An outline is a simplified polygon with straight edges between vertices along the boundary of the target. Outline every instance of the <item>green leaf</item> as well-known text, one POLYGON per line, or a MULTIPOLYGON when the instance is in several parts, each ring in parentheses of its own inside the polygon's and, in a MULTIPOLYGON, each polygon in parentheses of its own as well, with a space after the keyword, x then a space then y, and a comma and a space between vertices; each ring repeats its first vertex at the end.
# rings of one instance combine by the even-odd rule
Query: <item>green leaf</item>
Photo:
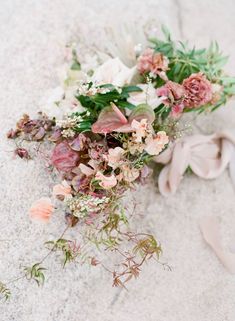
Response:
POLYGON ((139 121, 142 119, 147 119, 151 124, 155 119, 155 114, 153 110, 149 105, 145 104, 141 104, 135 107, 137 108, 134 109, 129 117, 129 122, 131 123, 134 119, 138 121, 139 121))
POLYGON ((81 69, 81 65, 78 61, 74 61, 71 66, 70 68, 71 70, 75 70, 80 71, 81 69))
POLYGON ((6 301, 10 299, 11 295, 11 291, 7 287, 5 284, 0 281, 0 300, 3 299, 6 301))
POLYGON ((131 110, 136 108, 136 106, 126 101, 120 101, 117 103, 118 107, 130 109, 131 110))
POLYGON ((41 263, 37 263, 30 267, 25 267, 24 272, 25 270, 25 275, 28 280, 33 280, 38 284, 36 285, 41 286, 43 285, 45 280, 45 276, 43 271, 47 270, 45 269, 47 268, 41 267, 41 263))
POLYGON ((166 40, 170 42, 171 41, 171 37, 170 32, 166 26, 164 25, 162 25, 161 28, 162 31, 166 39, 166 40))
POLYGON ((136 86, 124 86, 122 89, 122 93, 126 93, 137 92, 141 92, 143 91, 140 87, 136 86))

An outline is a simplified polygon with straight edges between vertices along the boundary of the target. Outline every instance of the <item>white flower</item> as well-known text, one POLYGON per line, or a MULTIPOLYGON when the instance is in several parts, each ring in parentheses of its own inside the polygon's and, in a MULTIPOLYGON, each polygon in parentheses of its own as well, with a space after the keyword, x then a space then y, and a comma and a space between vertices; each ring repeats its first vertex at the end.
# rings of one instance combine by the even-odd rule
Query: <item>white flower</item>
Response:
POLYGON ((136 106, 142 104, 147 104, 154 109, 155 108, 159 106, 162 102, 162 98, 159 98, 156 93, 156 90, 152 84, 151 83, 149 84, 137 84, 139 85, 136 85, 142 89, 142 92, 133 92, 129 94, 130 97, 126 100, 130 103, 136 106))
POLYGON ((100 85, 103 84, 112 84, 115 86, 120 86, 120 87, 130 83, 132 79, 136 72, 136 67, 130 68, 129 68, 122 63, 119 58, 113 58, 115 59, 110 59, 103 64, 99 67, 97 68, 92 77, 92 81, 100 85))

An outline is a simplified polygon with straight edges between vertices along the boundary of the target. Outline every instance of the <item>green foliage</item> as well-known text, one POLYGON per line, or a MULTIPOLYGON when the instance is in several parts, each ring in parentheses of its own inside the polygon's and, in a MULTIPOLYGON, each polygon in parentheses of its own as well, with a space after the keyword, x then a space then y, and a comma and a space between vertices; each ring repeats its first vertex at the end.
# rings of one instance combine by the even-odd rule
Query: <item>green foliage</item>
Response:
POLYGON ((24 272, 25 270, 25 275, 28 280, 34 280, 37 284, 38 286, 42 286, 44 284, 45 278, 44 271, 47 269, 43 267, 42 268, 41 263, 37 263, 30 267, 25 267, 24 272))
POLYGON ((143 257, 150 256, 150 257, 155 254, 157 257, 158 259, 162 251, 161 247, 156 240, 153 235, 145 235, 147 236, 139 240, 138 241, 137 245, 134 247, 133 251, 136 255, 137 253, 139 254, 143 257))
POLYGON ((78 62, 77 54, 75 49, 73 49, 72 52, 72 63, 70 68, 71 70, 75 70, 80 71, 81 69, 81 65, 79 61, 78 62))
POLYGON ((72 249, 71 245, 71 241, 64 239, 63 240, 62 238, 55 241, 49 241, 45 243, 46 247, 53 251, 60 251, 63 255, 63 266, 64 268, 66 264, 74 260, 79 253, 78 250, 75 254, 74 251, 72 249))
POLYGON ((11 295, 11 291, 9 290, 5 284, 0 281, 0 300, 4 299, 6 301, 10 299, 11 295))
POLYGON ((115 102, 119 107, 125 107, 131 109, 135 108, 135 106, 127 102, 127 98, 129 97, 129 93, 134 92, 138 92, 142 91, 139 87, 135 86, 125 86, 119 90, 112 85, 108 84, 104 86, 100 86, 100 88, 111 88, 109 89, 111 90, 106 93, 98 93, 92 96, 77 95, 79 96, 75 97, 79 100, 83 107, 87 108, 90 111, 96 111, 97 115, 100 111, 100 110, 109 105, 110 105, 111 102, 115 102))

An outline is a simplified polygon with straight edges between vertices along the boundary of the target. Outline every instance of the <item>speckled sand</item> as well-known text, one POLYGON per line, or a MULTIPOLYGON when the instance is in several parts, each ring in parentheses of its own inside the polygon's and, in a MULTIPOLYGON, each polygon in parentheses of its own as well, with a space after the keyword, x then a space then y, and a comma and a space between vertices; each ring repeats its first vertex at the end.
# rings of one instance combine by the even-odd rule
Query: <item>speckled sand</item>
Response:
MULTIPOLYGON (((49 187, 52 183, 39 160, 29 161, 28 165, 19 159, 13 159, 12 153, 13 147, 5 138, 5 133, 15 122, 23 112, 36 113, 39 101, 48 89, 55 87, 58 83, 55 70, 63 63, 63 45, 77 36, 83 37, 87 44, 94 42, 99 45, 104 37, 104 28, 110 21, 109 16, 114 12, 117 17, 139 17, 145 21, 154 18, 159 24, 164 23, 169 26, 176 38, 188 39, 199 45, 206 45, 211 40, 217 38, 222 47, 231 57, 229 65, 232 74, 235 74, 235 0, 161 0, 132 1, 120 0, 83 1, 79 0, 1 0, 0 5, 0 156, 0 194, 1 198, 0 211, 0 280, 7 281, 18 274, 19 267, 39 260, 43 252, 43 242, 50 237, 57 237, 63 228, 63 216, 54 215, 52 222, 46 226, 30 222, 27 215, 27 209, 34 200, 49 193, 49 187)), ((150 184, 138 192, 137 197, 142 198, 145 211, 145 220, 141 223, 145 229, 154 233, 162 243, 164 251, 164 257, 172 268, 171 272, 165 271, 160 265, 150 264, 144 270, 141 277, 135 282, 129 283, 129 292, 111 288, 110 276, 98 268, 89 269, 85 267, 70 266, 64 271, 60 269, 59 262, 52 258, 47 262, 50 268, 48 280, 42 290, 24 280, 12 288, 12 299, 6 304, 0 304, 0 321, 187 321, 235 321, 235 277, 228 273, 202 239, 198 226, 199 218, 207 214, 221 216, 223 240, 228 244, 234 239, 235 223, 235 193, 227 172, 215 181, 205 181, 193 176, 186 177, 175 196, 165 199, 156 193, 154 187, 150 184)), ((235 126, 235 103, 231 102, 211 116, 199 116, 197 124, 204 134, 224 128, 231 128, 235 126)))

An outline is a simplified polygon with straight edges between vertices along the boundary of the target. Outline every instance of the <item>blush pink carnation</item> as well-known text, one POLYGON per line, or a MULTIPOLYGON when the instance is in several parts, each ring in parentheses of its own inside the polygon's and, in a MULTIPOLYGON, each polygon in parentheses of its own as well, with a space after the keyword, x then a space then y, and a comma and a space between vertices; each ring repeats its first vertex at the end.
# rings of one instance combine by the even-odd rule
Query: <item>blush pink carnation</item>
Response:
POLYGON ((168 81, 165 85, 157 89, 157 95, 161 97, 165 97, 166 98, 163 102, 166 104, 171 104, 183 98, 185 93, 184 87, 181 85, 172 81, 168 81))
POLYGON ((148 72, 151 72, 155 74, 159 74, 163 72, 167 71, 169 62, 167 58, 163 54, 159 53, 156 53, 153 49, 149 48, 148 47, 138 59, 137 66, 138 69, 141 74, 148 72))
POLYGON ((184 103, 185 106, 190 108, 199 107, 204 105, 208 103, 212 100, 213 96, 212 86, 208 79, 207 79, 203 73, 199 72, 200 73, 193 74, 189 77, 183 81, 183 86, 185 90, 185 94, 184 103))

